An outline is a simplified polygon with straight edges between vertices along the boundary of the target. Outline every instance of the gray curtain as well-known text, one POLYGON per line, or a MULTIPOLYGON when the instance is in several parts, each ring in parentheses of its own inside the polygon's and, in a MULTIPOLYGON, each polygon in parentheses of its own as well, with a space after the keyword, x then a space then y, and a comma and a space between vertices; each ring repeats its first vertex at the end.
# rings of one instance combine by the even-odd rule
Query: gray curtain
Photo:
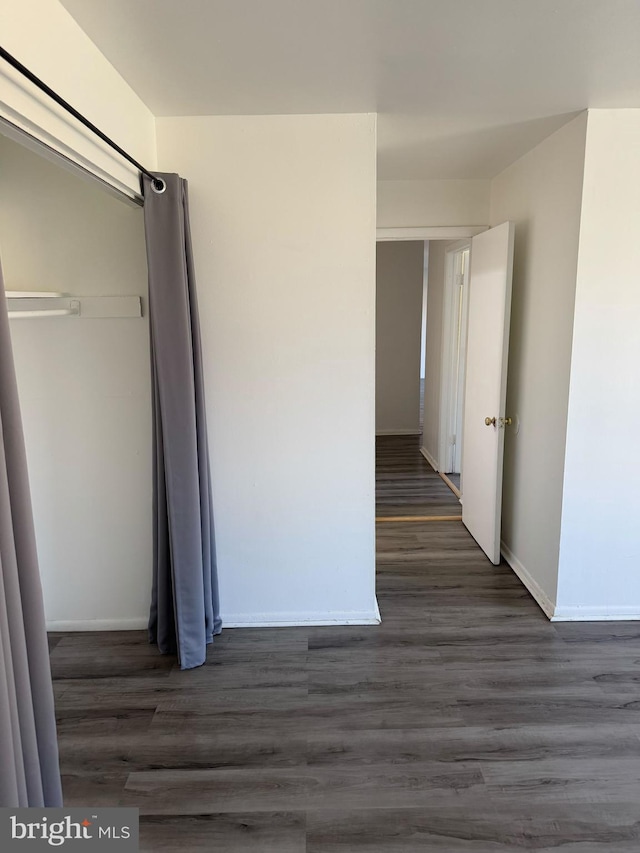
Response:
POLYGON ((207 646, 221 630, 219 607, 200 334, 188 212, 187 182, 176 174, 158 174, 164 182, 164 192, 156 193, 148 178, 144 178, 145 224, 148 266, 154 430, 154 559, 152 598, 149 627, 150 637, 162 653, 177 654, 182 670, 205 663, 207 646))
POLYGON ((0 268, 0 807, 53 807, 62 805, 62 801, 53 695, 43 602, 40 581, 25 452, 2 274, 0 268))

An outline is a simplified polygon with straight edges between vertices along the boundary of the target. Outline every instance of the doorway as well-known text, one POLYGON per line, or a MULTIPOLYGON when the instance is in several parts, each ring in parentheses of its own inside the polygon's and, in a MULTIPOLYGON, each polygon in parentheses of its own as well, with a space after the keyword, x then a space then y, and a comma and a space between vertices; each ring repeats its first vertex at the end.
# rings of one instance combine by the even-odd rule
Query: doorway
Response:
MULTIPOLYGON (((501 495, 505 427, 512 425, 512 419, 505 414, 514 236, 514 223, 505 222, 462 242, 458 240, 441 246, 435 238, 429 248, 425 360, 424 422, 422 430, 420 451, 462 505, 461 520, 493 563, 500 563, 501 495), (460 489, 449 476, 459 473, 461 477, 460 489)), ((377 317, 378 328, 385 317, 377 317)))
POLYGON ((461 520, 460 490, 442 475, 445 470, 454 477, 460 470, 460 442, 457 453, 447 445, 450 462, 440 465, 441 421, 452 423, 446 429, 449 434, 461 436, 461 428, 455 426, 462 417, 464 378, 464 352, 466 321, 466 300, 460 283, 468 280, 470 240, 410 240, 378 243, 377 255, 376 439, 377 451, 377 514, 378 519, 461 520))

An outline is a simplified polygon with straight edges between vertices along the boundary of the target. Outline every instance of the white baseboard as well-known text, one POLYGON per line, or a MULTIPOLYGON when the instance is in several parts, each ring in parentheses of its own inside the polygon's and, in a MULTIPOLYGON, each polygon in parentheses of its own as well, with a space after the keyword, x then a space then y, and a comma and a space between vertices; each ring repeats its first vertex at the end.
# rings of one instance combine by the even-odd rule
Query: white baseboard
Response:
POLYGON ((539 605, 547 617, 552 620, 554 617, 556 606, 523 565, 505 544, 502 540, 501 543, 501 552, 503 557, 539 605))
POLYGON ((636 621, 640 620, 640 605, 633 606, 568 606, 570 607, 560 606, 556 607, 552 620, 554 622, 577 621, 636 621))
POLYGON ((290 613, 284 612, 237 614, 222 614, 223 629, 228 628, 251 627, 295 627, 341 625, 374 625, 382 622, 376 601, 375 608, 369 611, 321 612, 312 612, 290 613))
POLYGON ((439 466, 434 457, 423 447, 421 447, 420 450, 421 453, 434 470, 437 473, 439 469, 439 466))
POLYGON ((600 621, 640 621, 640 605, 618 606, 609 605, 599 606, 563 606, 554 604, 526 569, 505 544, 501 541, 501 551, 502 555, 548 617, 552 622, 566 622, 579 621, 583 622, 600 621))
MULTIPOLYGON (((223 628, 246 627, 288 627, 338 625, 374 625, 382 622, 377 600, 375 600, 372 611, 366 611, 282 613, 232 614, 222 615, 223 628)), ((48 632, 85 632, 146 630, 148 626, 148 616, 143 618, 102 620, 58 620, 48 621, 46 626, 48 632)))
POLYGON ((57 620, 47 621, 46 625, 47 631, 54 632, 79 632, 102 631, 121 631, 146 630, 148 626, 148 616, 144 617, 125 619, 115 619, 107 620, 103 619, 89 620, 57 620))
POLYGON ((381 624, 382 623, 382 619, 380 611, 378 601, 376 596, 375 598, 375 613, 377 620, 377 624, 381 624))
POLYGON ((405 429, 402 428, 398 429, 392 429, 376 430, 376 436, 397 435, 406 435, 410 436, 415 435, 420 435, 422 434, 420 429, 405 429))

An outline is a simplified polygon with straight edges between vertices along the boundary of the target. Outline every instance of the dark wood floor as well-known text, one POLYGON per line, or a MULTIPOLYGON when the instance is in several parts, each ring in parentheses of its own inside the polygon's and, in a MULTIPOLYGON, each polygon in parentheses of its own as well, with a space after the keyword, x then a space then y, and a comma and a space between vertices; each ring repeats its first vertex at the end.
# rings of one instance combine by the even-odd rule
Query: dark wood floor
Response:
POLYGON ((378 436, 376 440, 376 513, 377 517, 420 516, 444 516, 459 515, 461 511, 459 500, 433 469, 419 451, 420 441, 419 436, 378 436))
POLYGON ((380 523, 378 530, 378 590, 383 622, 381 626, 227 630, 218 638, 204 667, 184 673, 147 645, 144 632, 52 635, 52 654, 66 805, 129 805, 141 808, 141 850, 241 853, 457 853, 531 850, 570 853, 636 853, 640 848, 640 623, 551 624, 507 566, 492 567, 459 522, 430 523, 380 523))

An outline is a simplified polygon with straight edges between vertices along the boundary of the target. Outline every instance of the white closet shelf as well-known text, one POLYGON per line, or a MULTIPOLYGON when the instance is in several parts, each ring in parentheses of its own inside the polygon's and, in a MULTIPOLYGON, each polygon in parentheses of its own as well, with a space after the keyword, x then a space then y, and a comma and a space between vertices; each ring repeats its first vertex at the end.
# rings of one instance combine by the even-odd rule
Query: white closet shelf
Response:
POLYGON ((82 319, 128 318, 142 317, 142 304, 140 296, 84 296, 45 291, 5 291, 9 319, 48 317, 76 317, 82 319))

